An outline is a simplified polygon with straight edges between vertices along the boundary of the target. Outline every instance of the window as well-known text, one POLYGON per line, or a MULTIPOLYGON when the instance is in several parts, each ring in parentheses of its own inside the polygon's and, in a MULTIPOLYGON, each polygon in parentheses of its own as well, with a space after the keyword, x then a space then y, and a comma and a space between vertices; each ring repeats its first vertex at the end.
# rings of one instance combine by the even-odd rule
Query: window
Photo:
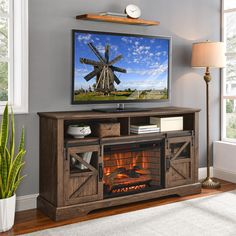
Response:
POLYGON ((230 141, 236 141, 236 0, 223 0, 223 12, 222 16, 223 22, 223 33, 224 41, 226 45, 226 67, 223 73, 222 96, 222 139, 230 141))
POLYGON ((0 0, 0 111, 1 113, 6 103, 7 103, 13 107, 15 113, 23 113, 28 112, 28 0, 0 0))

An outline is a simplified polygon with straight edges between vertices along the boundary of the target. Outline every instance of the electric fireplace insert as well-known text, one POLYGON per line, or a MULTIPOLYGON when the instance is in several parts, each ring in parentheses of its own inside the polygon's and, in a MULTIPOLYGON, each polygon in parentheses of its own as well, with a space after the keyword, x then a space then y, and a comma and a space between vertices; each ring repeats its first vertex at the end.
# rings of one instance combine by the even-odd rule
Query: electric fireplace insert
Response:
POLYGON ((163 176, 164 172, 163 170, 164 166, 163 141, 153 141, 151 142, 146 142, 130 144, 117 145, 113 145, 105 146, 104 151, 104 155, 103 159, 104 163, 104 170, 103 168, 104 176, 103 180, 104 186, 104 198, 114 197, 136 193, 160 189, 164 187, 164 178, 163 176))

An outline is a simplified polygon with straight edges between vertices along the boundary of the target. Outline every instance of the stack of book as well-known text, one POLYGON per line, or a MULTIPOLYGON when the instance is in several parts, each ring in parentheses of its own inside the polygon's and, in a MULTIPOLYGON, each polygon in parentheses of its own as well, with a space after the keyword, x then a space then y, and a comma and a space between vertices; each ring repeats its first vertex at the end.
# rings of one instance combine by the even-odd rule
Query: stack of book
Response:
POLYGON ((157 127, 157 125, 131 125, 130 128, 130 132, 136 134, 144 134, 151 133, 160 132, 160 128, 157 127))

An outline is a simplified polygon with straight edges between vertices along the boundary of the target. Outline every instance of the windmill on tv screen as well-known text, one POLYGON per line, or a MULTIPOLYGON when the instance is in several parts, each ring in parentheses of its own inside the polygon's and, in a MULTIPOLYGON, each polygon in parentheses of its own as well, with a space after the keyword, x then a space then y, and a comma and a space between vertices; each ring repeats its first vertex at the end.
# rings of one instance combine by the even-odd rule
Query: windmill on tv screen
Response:
POLYGON ((119 84, 121 82, 116 75, 115 72, 126 73, 126 69, 118 67, 115 67, 114 64, 121 60, 123 56, 121 55, 116 56, 114 59, 110 60, 110 46, 107 44, 105 47, 105 57, 103 57, 96 47, 90 42, 88 46, 98 59, 98 61, 95 61, 90 59, 84 58, 80 58, 80 63, 90 65, 94 67, 93 71, 92 71, 83 78, 87 81, 88 81, 96 77, 96 83, 94 87, 94 91, 98 92, 102 92, 104 95, 108 95, 112 92, 115 91, 115 87, 114 83, 119 84))

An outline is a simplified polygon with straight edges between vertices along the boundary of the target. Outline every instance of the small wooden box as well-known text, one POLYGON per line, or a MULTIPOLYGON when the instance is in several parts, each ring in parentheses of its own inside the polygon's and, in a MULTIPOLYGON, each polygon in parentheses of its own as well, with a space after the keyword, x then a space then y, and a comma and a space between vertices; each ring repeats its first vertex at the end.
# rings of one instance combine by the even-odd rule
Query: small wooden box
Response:
POLYGON ((120 136, 120 123, 100 123, 96 125, 95 132, 96 136, 101 137, 99 138, 110 137, 115 137, 120 136))
POLYGON ((165 117, 161 118, 157 117, 150 117, 150 124, 154 124, 156 125, 160 128, 160 132, 175 131, 179 131, 183 130, 183 117, 165 117))

